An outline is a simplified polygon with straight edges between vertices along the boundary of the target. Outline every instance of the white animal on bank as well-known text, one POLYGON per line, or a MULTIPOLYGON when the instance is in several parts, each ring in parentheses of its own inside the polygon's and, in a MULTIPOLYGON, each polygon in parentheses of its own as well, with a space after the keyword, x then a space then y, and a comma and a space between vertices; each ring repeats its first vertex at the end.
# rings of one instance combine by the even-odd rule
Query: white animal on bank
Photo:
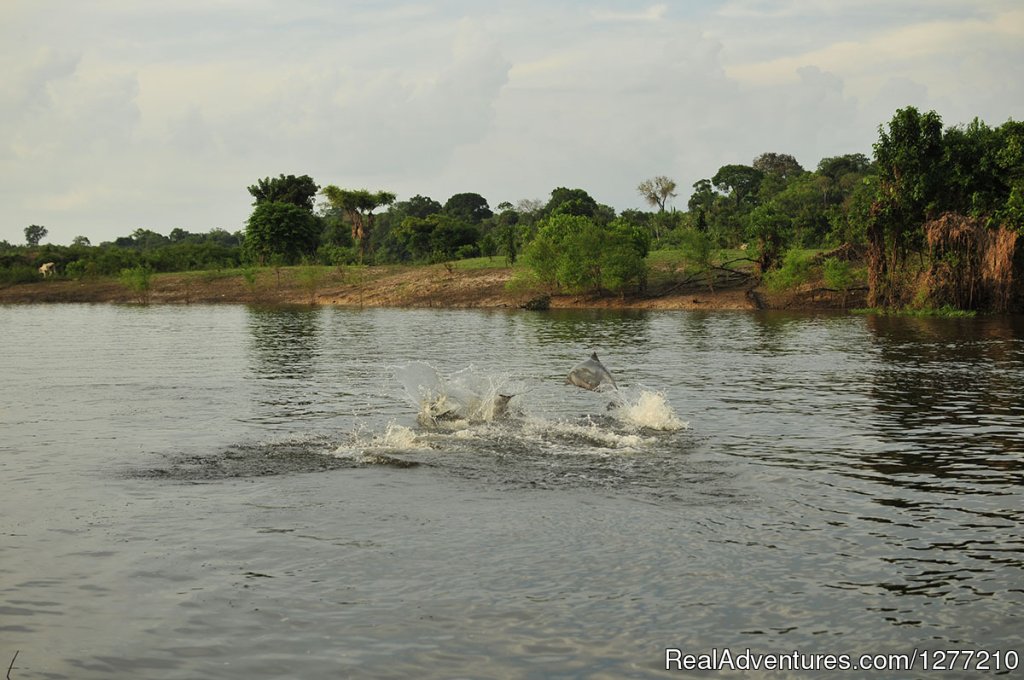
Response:
POLYGON ((48 262, 41 265, 38 270, 41 275, 45 278, 52 276, 56 270, 56 264, 53 262, 48 262))

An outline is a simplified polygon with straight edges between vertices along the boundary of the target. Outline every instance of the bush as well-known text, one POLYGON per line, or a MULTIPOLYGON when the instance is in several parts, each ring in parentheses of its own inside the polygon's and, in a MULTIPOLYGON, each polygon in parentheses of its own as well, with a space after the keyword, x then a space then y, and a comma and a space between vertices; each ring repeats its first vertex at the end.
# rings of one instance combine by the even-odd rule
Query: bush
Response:
POLYGON ((840 292, 842 296, 842 306, 845 307, 846 303, 846 297, 855 280, 853 268, 849 261, 840 259, 836 257, 829 257, 823 263, 822 267, 824 283, 828 287, 836 290, 840 292))
POLYGON ((605 291, 623 294, 631 284, 641 289, 645 286, 647 272, 645 259, 650 245, 650 236, 646 231, 620 220, 602 227, 587 216, 556 214, 546 220, 524 252, 523 260, 532 271, 537 284, 550 290, 561 290, 577 293, 605 291))
POLYGON ((319 247, 317 251, 317 258, 321 263, 329 265, 338 266, 356 264, 359 259, 359 253, 357 248, 353 246, 343 246, 326 244, 319 247))
POLYGON ((768 272, 763 279, 765 286, 770 290, 777 292, 794 288, 808 281, 811 275, 812 261, 812 256, 804 250, 794 248, 787 251, 784 256, 782 265, 779 269, 768 272))
POLYGON ((839 291, 845 294, 854 282, 854 275, 852 266, 850 262, 846 260, 842 260, 836 257, 830 257, 824 261, 822 267, 824 283, 828 287, 839 291))
POLYGON ((713 291, 714 275, 712 268, 715 245, 711 236, 706 232, 691 228, 679 229, 678 239, 679 247, 687 263, 691 263, 704 270, 706 279, 709 289, 713 291))
POLYGON ((241 274, 250 292, 255 291, 256 285, 257 284, 258 270, 256 267, 249 266, 241 268, 241 274))
POLYGON ((65 269, 66 276, 79 281, 89 276, 93 275, 95 268, 95 263, 91 261, 76 260, 68 264, 65 269))
POLYGON ((120 282, 136 295, 139 302, 144 304, 148 303, 153 271, 149 266, 140 265, 133 268, 122 270, 119 277, 120 282))
POLYGON ((325 272, 322 267, 315 265, 304 265, 297 269, 296 277, 304 291, 308 292, 310 299, 310 304, 315 304, 317 291, 324 277, 325 272))
POLYGON ((34 282, 40 280, 40 276, 37 269, 23 265, 13 265, 0 270, 0 284, 9 285, 34 282))

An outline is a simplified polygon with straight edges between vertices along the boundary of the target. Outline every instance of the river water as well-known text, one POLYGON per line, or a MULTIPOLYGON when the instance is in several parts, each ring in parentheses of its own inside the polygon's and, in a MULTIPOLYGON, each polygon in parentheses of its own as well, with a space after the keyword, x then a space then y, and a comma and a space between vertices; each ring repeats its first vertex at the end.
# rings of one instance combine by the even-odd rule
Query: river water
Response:
MULTIPOLYGON (((714 672, 665 672, 666 647, 690 653, 910 654, 947 649, 1001 652, 1004 667, 1024 651, 1024 319, 933 320, 767 313, 442 311, 52 305, 0 307, 0 665, 14 661, 10 678, 595 678, 714 677, 714 672), (619 392, 588 392, 563 383, 569 370, 595 350, 619 383, 619 392), (487 408, 497 394, 514 394, 504 415, 487 408)), ((776 673, 773 677, 826 677, 826 670, 776 673)))

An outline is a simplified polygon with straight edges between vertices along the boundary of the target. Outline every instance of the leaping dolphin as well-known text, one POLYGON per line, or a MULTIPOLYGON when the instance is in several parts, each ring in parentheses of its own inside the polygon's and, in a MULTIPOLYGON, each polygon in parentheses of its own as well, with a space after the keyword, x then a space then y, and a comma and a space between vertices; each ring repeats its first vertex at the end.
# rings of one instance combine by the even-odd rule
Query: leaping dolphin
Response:
POLYGON ((588 390, 596 390, 603 384, 607 383, 617 390, 617 385, 609 372, 598 358, 596 352, 593 352, 590 358, 572 369, 566 379, 566 383, 588 390))

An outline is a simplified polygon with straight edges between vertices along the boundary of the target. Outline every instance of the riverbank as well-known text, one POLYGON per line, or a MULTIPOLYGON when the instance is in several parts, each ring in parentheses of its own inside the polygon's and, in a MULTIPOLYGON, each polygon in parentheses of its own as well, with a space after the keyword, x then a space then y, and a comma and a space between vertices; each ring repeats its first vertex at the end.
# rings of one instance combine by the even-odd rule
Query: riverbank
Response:
MULTIPOLYGON (((43 280, 0 288, 0 304, 51 303, 254 304, 312 304, 356 307, 519 308, 538 296, 536 292, 511 292, 507 286, 515 270, 507 267, 462 268, 442 265, 423 266, 329 267, 311 266, 157 274, 151 276, 148 291, 134 290, 115 278, 43 280)), ((619 296, 555 295, 549 299, 550 308, 599 308, 709 310, 793 309, 854 307, 863 304, 862 296, 851 292, 843 300, 839 294, 812 284, 784 294, 772 294, 742 279, 721 281, 711 290, 705 281, 674 281, 660 276, 653 281, 646 295, 619 296)))

